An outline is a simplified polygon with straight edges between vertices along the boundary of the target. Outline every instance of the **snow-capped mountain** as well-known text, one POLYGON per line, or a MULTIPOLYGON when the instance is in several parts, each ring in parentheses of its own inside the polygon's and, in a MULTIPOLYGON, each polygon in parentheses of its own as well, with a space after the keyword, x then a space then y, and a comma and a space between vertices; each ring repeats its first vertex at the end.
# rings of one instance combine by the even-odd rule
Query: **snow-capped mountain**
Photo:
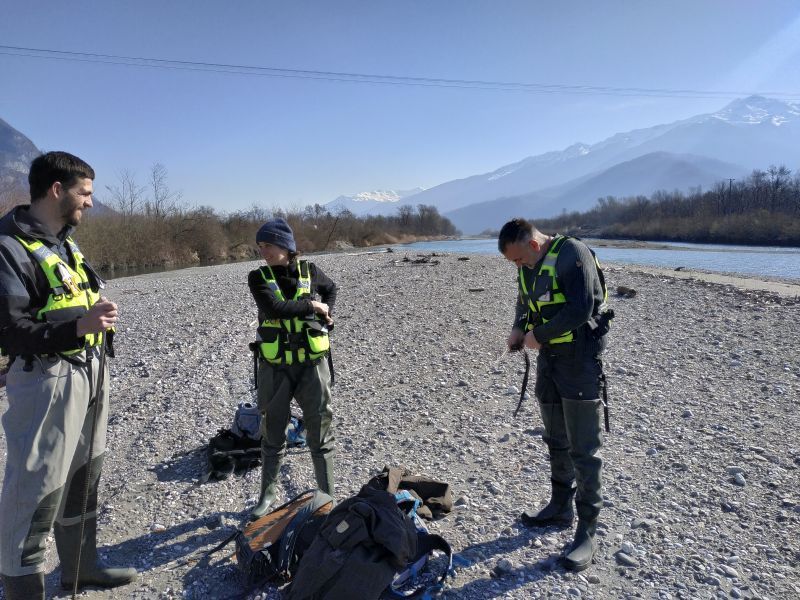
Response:
POLYGON ((797 123, 800 118, 800 103, 793 103, 756 96, 752 96, 748 98, 735 100, 723 109, 708 116, 708 118, 713 118, 733 124, 744 125, 759 125, 763 123, 768 123, 777 127, 787 123, 797 123))
MULTIPOLYGON (((618 190, 636 189, 638 194, 648 194, 662 188, 683 190, 700 185, 710 185, 709 177, 736 177, 753 169, 783 164, 792 169, 800 167, 800 104, 756 96, 733 101, 719 111, 674 122, 617 134, 595 144, 576 143, 564 149, 530 157, 487 173, 444 183, 403 199, 404 203, 434 205, 466 233, 474 233, 486 228, 485 219, 475 218, 476 210, 464 211, 465 207, 479 204, 501 223, 507 218, 519 215, 533 217, 553 216, 563 209, 584 210, 593 206, 597 198, 610 192, 607 185, 593 188, 583 181, 610 181, 601 174, 616 166, 652 154, 646 163, 652 166, 659 156, 667 162, 662 169, 654 169, 651 183, 647 183, 647 171, 639 173, 636 162, 629 168, 636 172, 635 185, 619 181, 618 190), (569 197, 569 207, 561 203, 567 199, 553 191, 562 187, 580 189, 569 197), (697 169, 686 168, 686 156, 694 157, 697 169), (671 172, 674 179, 667 182, 662 178, 663 172, 671 172), (474 216, 465 220, 466 213, 474 216)), ((614 174, 621 177, 630 170, 622 168, 614 174)))
POLYGON ((379 190, 359 193, 352 195, 342 195, 325 205, 329 212, 335 214, 343 210, 347 210, 358 216, 367 215, 394 215, 402 199, 422 192, 423 188, 415 188, 408 190, 395 191, 391 190, 379 190))

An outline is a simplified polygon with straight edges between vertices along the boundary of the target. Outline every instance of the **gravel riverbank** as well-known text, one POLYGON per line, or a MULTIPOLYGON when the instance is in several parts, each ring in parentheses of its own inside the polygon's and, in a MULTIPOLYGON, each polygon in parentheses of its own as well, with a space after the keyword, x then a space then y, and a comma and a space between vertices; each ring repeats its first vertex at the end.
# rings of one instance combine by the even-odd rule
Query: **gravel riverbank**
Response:
MULTIPOLYGON (((442 255, 426 266, 399 262, 406 254, 326 255, 313 258, 340 287, 333 344, 336 373, 334 404, 337 445, 337 497, 350 495, 386 464, 397 464, 451 483, 458 509, 430 527, 448 538, 458 556, 446 598, 788 598, 800 595, 796 564, 800 561, 800 363, 796 346, 800 331, 800 285, 785 293, 710 282, 704 275, 613 265, 605 269, 616 315, 606 359, 611 399, 611 431, 605 446, 605 509, 601 512, 596 565, 579 575, 564 572, 555 561, 573 532, 559 529, 527 530, 515 522, 520 510, 546 499, 549 471, 534 398, 512 419, 524 364, 519 356, 500 357, 513 314, 515 271, 502 257, 442 255), (613 297, 618 285, 638 290, 634 298, 613 297)), ((185 560, 200 548, 211 548, 245 517, 257 494, 259 470, 220 482, 197 485, 205 467, 204 446, 220 427, 229 427, 237 402, 251 398, 251 356, 246 348, 254 332, 255 309, 245 277, 258 263, 241 263, 114 279, 107 294, 119 304, 122 317, 113 365, 109 450, 101 486, 100 544, 112 560, 138 567, 138 582, 111 592, 87 591, 85 598, 226 598, 242 592, 233 564, 220 552, 209 565, 185 560)), ((282 474, 285 496, 310 488, 313 478, 309 456, 297 453, 287 458, 282 474)), ((55 594, 59 571, 52 538, 47 555, 48 588, 55 594)), ((268 587, 245 597, 278 598, 278 592, 268 587)))

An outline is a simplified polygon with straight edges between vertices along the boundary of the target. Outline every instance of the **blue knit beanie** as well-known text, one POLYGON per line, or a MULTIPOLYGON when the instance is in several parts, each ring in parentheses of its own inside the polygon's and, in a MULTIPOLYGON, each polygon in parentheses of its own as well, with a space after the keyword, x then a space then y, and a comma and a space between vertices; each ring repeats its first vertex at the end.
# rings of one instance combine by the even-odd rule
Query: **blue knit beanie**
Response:
POLYGON ((282 247, 291 252, 296 252, 296 246, 292 230, 288 223, 282 218, 276 218, 268 221, 263 224, 258 231, 256 237, 257 242, 264 242, 282 247))

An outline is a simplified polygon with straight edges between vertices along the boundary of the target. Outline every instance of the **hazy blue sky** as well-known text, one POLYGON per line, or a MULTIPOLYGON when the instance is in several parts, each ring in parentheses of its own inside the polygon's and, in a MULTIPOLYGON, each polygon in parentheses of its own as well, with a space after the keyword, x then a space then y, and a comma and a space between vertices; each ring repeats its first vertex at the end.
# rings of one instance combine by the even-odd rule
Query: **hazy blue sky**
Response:
MULTIPOLYGON (((672 121, 721 108, 734 96, 709 98, 600 94, 550 93, 362 83, 250 75, 37 58, 0 47, 0 116, 45 150, 64 149, 82 156, 96 168, 99 198, 121 169, 130 169, 143 178, 156 160, 168 167, 171 184, 191 202, 231 211, 257 203, 267 206, 326 202, 340 195, 376 189, 424 187, 491 170, 534 154, 563 148, 577 141, 593 143, 617 132, 672 121)), ((0 7, 0 45, 99 54, 264 67, 413 77, 610 87, 793 94, 800 101, 800 4, 795 0, 758 2, 741 0, 599 1, 572 2, 392 0, 270 2, 266 1, 140 0, 134 2, 5 0, 0 7)))

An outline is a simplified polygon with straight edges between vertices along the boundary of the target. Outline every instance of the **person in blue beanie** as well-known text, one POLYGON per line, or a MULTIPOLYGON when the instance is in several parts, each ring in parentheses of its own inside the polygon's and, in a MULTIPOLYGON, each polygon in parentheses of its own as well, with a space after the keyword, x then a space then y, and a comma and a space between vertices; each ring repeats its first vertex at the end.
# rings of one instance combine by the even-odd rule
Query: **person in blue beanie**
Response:
POLYGON ((256 234, 256 241, 265 265, 249 273, 248 284, 258 309, 258 323, 256 342, 252 345, 258 362, 257 377, 257 395, 261 421, 262 476, 259 500, 251 514, 253 520, 265 515, 276 499, 278 474, 286 449, 286 427, 291 416, 290 403, 295 398, 302 411, 318 489, 332 496, 334 490, 333 467, 334 438, 331 432, 331 372, 328 360, 330 348, 329 333, 333 326, 332 314, 338 287, 314 263, 299 259, 292 229, 283 218, 274 218, 263 224, 256 234))

